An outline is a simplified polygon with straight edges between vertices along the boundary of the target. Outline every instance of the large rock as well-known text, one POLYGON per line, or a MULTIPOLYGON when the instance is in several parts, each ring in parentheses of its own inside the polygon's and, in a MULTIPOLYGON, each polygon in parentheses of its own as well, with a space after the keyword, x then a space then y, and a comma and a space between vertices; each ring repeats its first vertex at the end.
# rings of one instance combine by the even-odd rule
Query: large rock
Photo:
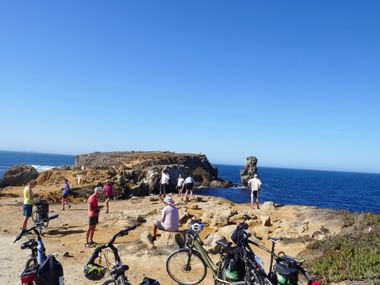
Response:
POLYGON ((250 156, 246 158, 246 162, 244 168, 240 171, 240 175, 241 183, 245 186, 247 186, 247 183, 250 178, 254 176, 253 175, 257 173, 257 166, 256 168, 257 162, 257 158, 254 156, 250 156))
POLYGON ((109 177, 114 173, 122 173, 123 178, 127 180, 129 184, 137 185, 141 183, 147 184, 149 188, 149 193, 158 192, 161 174, 164 169, 168 171, 170 178, 169 192, 174 192, 179 174, 183 177, 192 176, 198 185, 203 185, 207 186, 212 180, 218 180, 218 172, 216 168, 212 167, 206 156, 202 154, 179 154, 171 152, 107 152, 101 153, 99 152, 77 156, 75 163, 76 169, 107 169, 109 177))
POLYGON ((19 186, 24 185, 30 181, 30 180, 35 179, 37 178, 39 174, 35 168, 29 165, 22 165, 18 166, 13 166, 11 167, 5 172, 4 177, 0 182, 0 186, 2 187, 11 186, 19 186))

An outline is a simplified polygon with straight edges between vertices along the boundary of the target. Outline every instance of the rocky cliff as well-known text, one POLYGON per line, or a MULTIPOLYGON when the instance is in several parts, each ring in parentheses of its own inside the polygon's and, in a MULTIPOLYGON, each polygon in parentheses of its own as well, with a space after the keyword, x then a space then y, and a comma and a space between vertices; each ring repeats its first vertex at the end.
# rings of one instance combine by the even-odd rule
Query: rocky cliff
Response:
POLYGON ((166 169, 170 176, 170 185, 169 190, 174 191, 179 174, 183 177, 192 176, 198 185, 206 186, 213 185, 219 185, 219 187, 227 186, 230 184, 218 179, 218 170, 212 166, 205 155, 201 154, 182 154, 171 152, 98 152, 76 156, 75 167, 75 171, 86 173, 90 170, 93 171, 106 171, 107 173, 105 178, 110 179, 122 189, 133 192, 134 195, 145 195, 157 191, 159 187, 159 181, 163 170, 166 169))

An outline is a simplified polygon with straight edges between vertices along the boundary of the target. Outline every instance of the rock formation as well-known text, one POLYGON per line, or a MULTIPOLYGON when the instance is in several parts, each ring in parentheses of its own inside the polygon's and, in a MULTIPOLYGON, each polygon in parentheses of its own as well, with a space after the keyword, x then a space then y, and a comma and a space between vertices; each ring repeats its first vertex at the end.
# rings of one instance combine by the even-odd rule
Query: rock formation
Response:
POLYGON ((76 156, 75 169, 83 173, 89 170, 94 171, 107 171, 107 178, 112 180, 122 187, 133 191, 133 195, 146 195, 158 190, 160 177, 163 170, 166 168, 170 176, 170 183, 169 190, 174 191, 179 174, 183 177, 192 176, 198 185, 209 186, 210 184, 224 186, 229 185, 218 178, 218 172, 216 168, 212 167, 206 156, 202 154, 179 154, 171 152, 106 152, 102 153, 98 152, 76 156))
POLYGON ((38 173, 36 169, 34 167, 27 165, 21 165, 19 166, 13 166, 11 167, 5 172, 4 177, 0 182, 0 187, 15 186, 20 186, 25 184, 29 182, 29 181, 38 177, 38 173))
POLYGON ((245 186, 247 186, 247 182, 253 175, 257 173, 257 166, 256 168, 257 162, 257 158, 254 156, 250 156, 246 158, 246 162, 244 167, 240 172, 241 183, 245 186))

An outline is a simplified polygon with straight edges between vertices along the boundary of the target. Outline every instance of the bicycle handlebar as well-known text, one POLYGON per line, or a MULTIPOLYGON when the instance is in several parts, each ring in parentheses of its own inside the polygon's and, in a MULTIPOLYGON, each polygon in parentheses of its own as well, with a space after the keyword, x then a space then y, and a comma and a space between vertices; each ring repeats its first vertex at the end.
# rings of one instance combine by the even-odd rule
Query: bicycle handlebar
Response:
MULTIPOLYGON (((14 243, 19 240, 27 233, 33 231, 40 239, 40 235, 39 232, 35 229, 40 226, 41 223, 44 223, 41 221, 34 226, 28 229, 24 230, 23 230, 17 235, 15 241, 14 239, 14 243)), ((59 216, 59 214, 55 214, 55 215, 49 217, 44 220, 45 222, 50 220, 55 219, 59 216)))

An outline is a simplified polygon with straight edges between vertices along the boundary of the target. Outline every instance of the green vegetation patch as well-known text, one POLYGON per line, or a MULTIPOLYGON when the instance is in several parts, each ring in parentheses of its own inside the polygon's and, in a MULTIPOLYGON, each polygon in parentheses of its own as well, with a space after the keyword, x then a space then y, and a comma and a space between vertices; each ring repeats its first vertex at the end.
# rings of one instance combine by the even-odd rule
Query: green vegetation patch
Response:
MULTIPOLYGON (((329 282, 339 282, 345 280, 372 280, 380 278, 380 231, 377 229, 370 232, 359 232, 329 239, 322 242, 317 242, 309 248, 322 250, 322 255, 308 262, 307 266, 312 274, 317 276, 322 280, 329 282)), ((371 216, 367 216, 372 226, 374 224, 371 216)))

